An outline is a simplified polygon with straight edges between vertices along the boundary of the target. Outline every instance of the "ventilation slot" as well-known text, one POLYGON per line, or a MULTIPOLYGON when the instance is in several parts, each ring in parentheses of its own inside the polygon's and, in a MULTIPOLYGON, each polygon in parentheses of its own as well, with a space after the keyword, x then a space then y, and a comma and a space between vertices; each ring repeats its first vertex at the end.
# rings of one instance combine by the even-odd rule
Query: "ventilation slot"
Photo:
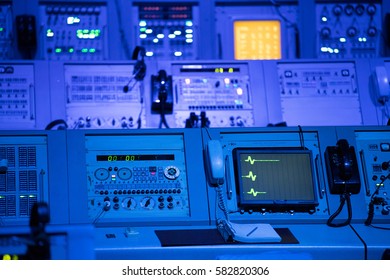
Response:
POLYGON ((0 159, 7 159, 7 163, 8 167, 15 167, 15 148, 13 147, 6 147, 2 146, 4 147, 0 147, 0 159))
POLYGON ((8 195, 6 196, 0 195, 0 216, 11 217, 15 217, 16 215, 16 199, 15 195, 8 195))
POLYGON ((28 147, 28 166, 31 167, 36 167, 36 147, 32 146, 30 147, 28 147))
POLYGON ((5 174, 0 174, 0 192, 11 192, 16 191, 15 174, 15 172, 13 171, 9 171, 5 174))
POLYGON ((27 167, 28 150, 27 147, 19 147, 19 167, 27 167))
POLYGON ((8 175, 4 174, 0 174, 0 192, 5 192, 6 190, 6 176, 8 175))
POLYGON ((30 216, 31 209, 35 202, 36 204, 37 200, 37 197, 35 196, 21 195, 19 199, 20 211, 20 216, 30 216))
POLYGON ((6 190, 6 191, 11 192, 16 191, 16 175, 15 171, 8 171, 7 173, 6 190))

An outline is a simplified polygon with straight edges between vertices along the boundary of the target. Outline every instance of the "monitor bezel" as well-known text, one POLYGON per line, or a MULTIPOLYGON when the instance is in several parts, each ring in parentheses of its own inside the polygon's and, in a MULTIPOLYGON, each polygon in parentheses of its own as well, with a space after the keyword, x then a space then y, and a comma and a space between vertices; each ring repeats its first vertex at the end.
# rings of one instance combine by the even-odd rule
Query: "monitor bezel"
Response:
POLYGON ((277 148, 271 148, 263 147, 265 148, 253 147, 238 147, 233 150, 234 175, 236 188, 237 205, 240 210, 247 211, 274 212, 308 212, 312 213, 318 205, 318 188, 315 179, 315 174, 313 155, 311 150, 299 148, 287 148, 283 147, 277 148), (241 180, 241 166, 239 163, 239 158, 241 154, 249 154, 247 153, 268 154, 305 154, 309 156, 309 162, 311 178, 311 183, 313 195, 312 199, 286 200, 244 200, 241 194, 243 186, 243 180, 241 180))

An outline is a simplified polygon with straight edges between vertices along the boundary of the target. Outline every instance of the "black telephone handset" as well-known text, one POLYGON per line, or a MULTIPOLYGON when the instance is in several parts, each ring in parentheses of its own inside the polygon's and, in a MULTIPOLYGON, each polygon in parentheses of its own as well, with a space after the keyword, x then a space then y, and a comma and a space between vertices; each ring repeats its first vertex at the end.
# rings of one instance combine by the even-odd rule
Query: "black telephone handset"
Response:
POLYGON ((325 154, 325 158, 330 191, 330 193, 335 194, 340 194, 347 193, 356 194, 360 192, 361 182, 360 184, 360 179, 354 147, 349 145, 348 141, 345 139, 340 139, 335 146, 330 146, 326 148, 325 154))

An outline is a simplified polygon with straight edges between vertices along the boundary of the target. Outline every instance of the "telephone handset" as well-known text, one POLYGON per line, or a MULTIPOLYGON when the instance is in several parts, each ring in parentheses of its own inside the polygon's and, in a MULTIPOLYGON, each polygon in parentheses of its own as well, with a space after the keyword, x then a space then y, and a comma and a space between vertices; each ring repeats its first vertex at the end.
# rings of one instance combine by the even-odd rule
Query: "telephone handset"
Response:
POLYGON ((348 141, 345 139, 340 139, 335 146, 330 146, 326 148, 325 154, 325 158, 330 191, 330 193, 335 194, 340 194, 347 193, 356 194, 360 192, 361 182, 360 184, 360 179, 354 147, 349 145, 348 141))
POLYGON ((223 155, 223 150, 220 141, 216 140, 210 140, 207 144, 205 151, 206 155, 207 174, 209 182, 212 185, 218 186, 224 184, 225 174, 225 167, 223 155))
POLYGON ((373 89, 376 101, 381 105, 385 105, 390 99, 390 87, 389 80, 386 69, 384 66, 377 66, 373 72, 371 77, 372 81, 373 89))

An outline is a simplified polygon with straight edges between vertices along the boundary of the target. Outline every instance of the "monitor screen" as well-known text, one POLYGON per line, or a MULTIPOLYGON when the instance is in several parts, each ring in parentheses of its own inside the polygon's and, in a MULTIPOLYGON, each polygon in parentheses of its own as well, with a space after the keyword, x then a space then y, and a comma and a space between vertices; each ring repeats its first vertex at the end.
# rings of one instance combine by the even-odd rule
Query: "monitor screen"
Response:
POLYGON ((237 20, 233 22, 234 42, 234 59, 239 60, 273 59, 282 59, 281 21, 277 20, 237 20))
POLYGON ((314 207, 318 204, 313 174, 312 154, 310 150, 287 149, 236 148, 233 152, 235 166, 236 186, 238 204, 241 209, 284 211, 290 210, 297 211, 313 211, 314 207))

